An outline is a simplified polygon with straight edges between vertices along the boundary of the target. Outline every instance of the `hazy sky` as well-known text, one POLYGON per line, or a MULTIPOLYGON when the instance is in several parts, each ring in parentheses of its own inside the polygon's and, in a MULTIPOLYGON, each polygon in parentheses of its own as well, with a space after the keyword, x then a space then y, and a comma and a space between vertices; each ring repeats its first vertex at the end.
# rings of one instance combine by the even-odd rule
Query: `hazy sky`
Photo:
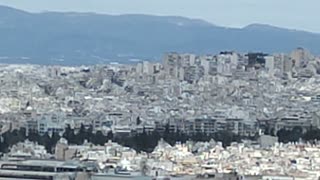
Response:
POLYGON ((241 27, 253 23, 261 23, 296 29, 306 30, 316 32, 320 32, 320 0, 0 0, 0 5, 6 5, 17 8, 35 12, 44 11, 70 11, 95 12, 109 14, 130 14, 134 13, 160 15, 173 15, 184 16, 194 18, 200 18, 219 25, 234 27, 241 27))

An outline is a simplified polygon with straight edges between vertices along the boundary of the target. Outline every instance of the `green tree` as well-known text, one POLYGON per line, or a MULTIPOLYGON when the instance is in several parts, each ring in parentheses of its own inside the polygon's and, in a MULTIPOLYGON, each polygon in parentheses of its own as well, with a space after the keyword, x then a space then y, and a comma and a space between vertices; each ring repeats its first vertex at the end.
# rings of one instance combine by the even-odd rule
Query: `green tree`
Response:
POLYGON ((136 125, 140 125, 141 123, 140 117, 138 116, 136 120, 136 125))
POLYGON ((41 145, 45 146, 46 150, 50 153, 52 152, 52 148, 51 139, 48 133, 46 133, 42 136, 40 136, 40 139, 38 143, 41 145))
POLYGON ((95 138, 92 138, 91 142, 96 145, 104 145, 106 143, 107 139, 106 135, 105 137, 104 135, 101 131, 97 131, 93 136, 95 138))
POLYGON ((309 141, 320 140, 320 129, 316 129, 312 128, 310 129, 303 135, 303 139, 307 141, 309 141))
POLYGON ((107 139, 109 140, 113 140, 114 138, 113 132, 111 131, 109 131, 107 135, 107 139))

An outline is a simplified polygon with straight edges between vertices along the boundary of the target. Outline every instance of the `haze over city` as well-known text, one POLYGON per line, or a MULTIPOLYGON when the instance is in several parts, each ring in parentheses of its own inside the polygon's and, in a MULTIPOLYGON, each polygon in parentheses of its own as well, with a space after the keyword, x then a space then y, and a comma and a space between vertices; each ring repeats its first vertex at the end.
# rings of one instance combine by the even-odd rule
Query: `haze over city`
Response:
POLYGON ((199 180, 203 179, 224 180, 320 180, 320 25, 316 14, 320 2, 313 0, 304 1, 284 0, 170 0, 4 0, 0 0, 0 179, 103 180, 135 179, 140 180, 199 180))

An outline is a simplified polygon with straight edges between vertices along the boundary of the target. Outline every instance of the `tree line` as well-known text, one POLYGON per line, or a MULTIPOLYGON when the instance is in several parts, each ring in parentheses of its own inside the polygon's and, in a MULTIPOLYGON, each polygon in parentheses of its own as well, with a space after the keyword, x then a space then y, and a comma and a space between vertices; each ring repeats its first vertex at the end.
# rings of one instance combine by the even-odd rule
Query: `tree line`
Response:
MULTIPOLYGON (((56 145, 61 137, 65 138, 69 144, 80 145, 87 141, 96 145, 104 145, 109 139, 120 144, 134 149, 139 152, 143 151, 146 152, 152 152, 157 145, 159 140, 162 139, 171 145, 173 145, 177 142, 184 143, 189 140, 197 142, 206 142, 212 139, 222 142, 224 146, 228 146, 233 142, 239 142, 243 139, 257 139, 257 136, 251 137, 242 137, 231 132, 227 131, 221 131, 211 134, 207 134, 200 132, 192 134, 186 134, 180 131, 172 132, 169 128, 169 124, 166 124, 164 132, 159 132, 155 130, 151 132, 147 132, 144 128, 142 133, 138 133, 128 136, 114 136, 111 131, 106 135, 99 131, 93 133, 92 127, 86 128, 82 124, 79 130, 75 130, 68 126, 67 126, 62 136, 57 133, 50 134, 46 133, 43 136, 36 132, 32 132, 26 133, 26 129, 22 128, 18 130, 8 131, 4 133, 0 136, 0 152, 8 152, 10 147, 16 143, 25 141, 27 139, 44 146, 49 153, 53 153, 56 145)), ((320 130, 315 128, 311 128, 306 132, 304 134, 301 127, 296 127, 291 130, 282 129, 275 134, 279 137, 279 142, 296 142, 301 139, 307 141, 320 140, 320 130)))
POLYGON ((82 124, 80 129, 76 131, 69 126, 67 126, 62 136, 57 133, 50 134, 46 133, 42 135, 36 132, 29 132, 27 135, 25 127, 18 130, 8 131, 1 135, 0 148, 0 152, 8 152, 9 148, 13 145, 26 140, 27 139, 33 142, 37 142, 39 145, 43 145, 49 153, 53 153, 55 147, 57 143, 61 137, 65 138, 69 144, 80 145, 87 141, 93 144, 98 145, 104 145, 109 139, 120 144, 134 149, 139 152, 143 151, 146 152, 152 152, 157 145, 159 140, 162 139, 169 143, 171 146, 178 142, 184 143, 189 140, 200 142, 210 141, 212 139, 222 142, 224 146, 228 146, 232 142, 241 140, 241 137, 227 131, 223 131, 212 134, 207 134, 200 132, 193 134, 186 134, 180 131, 175 132, 171 132, 169 128, 169 124, 166 124, 164 132, 161 133, 155 130, 151 132, 147 132, 144 128, 142 133, 136 133, 132 135, 128 136, 114 136, 111 131, 106 135, 99 131, 93 133, 92 127, 86 128, 82 124))
POLYGON ((4 153, 8 152, 11 146, 18 143, 18 142, 22 142, 26 140, 29 140, 33 142, 37 142, 39 145, 43 145, 49 153, 53 153, 55 147, 57 143, 62 137, 68 140, 69 144, 79 145, 83 144, 86 140, 96 145, 102 145, 109 140, 113 140, 113 135, 110 131, 106 136, 100 131, 93 133, 92 127, 87 129, 82 124, 80 128, 77 132, 69 126, 67 126, 62 136, 58 133, 51 133, 53 134, 46 133, 41 135, 37 132, 32 132, 26 133, 26 129, 22 128, 18 130, 16 129, 12 131, 8 131, 4 133, 0 136, 0 152, 4 152, 4 153))
POLYGON ((304 132, 302 128, 297 126, 296 128, 295 126, 292 130, 286 129, 280 129, 277 133, 278 139, 279 137, 279 142, 287 143, 290 142, 298 142, 301 140, 305 141, 312 142, 319 140, 320 140, 320 129, 312 127, 312 126, 304 132))

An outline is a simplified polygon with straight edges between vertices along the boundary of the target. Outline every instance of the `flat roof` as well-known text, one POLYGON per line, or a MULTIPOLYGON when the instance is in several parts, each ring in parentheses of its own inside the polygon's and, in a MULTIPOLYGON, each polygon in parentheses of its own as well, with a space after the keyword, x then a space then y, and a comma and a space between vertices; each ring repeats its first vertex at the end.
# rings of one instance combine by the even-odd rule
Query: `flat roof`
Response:
POLYGON ((24 165, 37 166, 51 166, 55 167, 59 166, 63 166, 64 162, 65 163, 64 161, 50 160, 27 160, 19 162, 16 164, 20 165, 24 165))
POLYGON ((5 164, 19 165, 32 166, 53 167, 72 168, 84 167, 82 166, 84 165, 77 161, 68 161, 50 160, 24 160, 22 161, 0 161, 0 165, 5 164))
POLYGON ((31 171, 22 171, 18 170, 20 171, 12 170, 4 170, 0 169, 0 177, 4 175, 22 175, 20 176, 26 175, 43 176, 52 176, 63 175, 61 174, 66 175, 71 175, 75 173, 67 172, 62 172, 64 173, 58 172, 60 173, 54 172, 47 172, 31 171))

